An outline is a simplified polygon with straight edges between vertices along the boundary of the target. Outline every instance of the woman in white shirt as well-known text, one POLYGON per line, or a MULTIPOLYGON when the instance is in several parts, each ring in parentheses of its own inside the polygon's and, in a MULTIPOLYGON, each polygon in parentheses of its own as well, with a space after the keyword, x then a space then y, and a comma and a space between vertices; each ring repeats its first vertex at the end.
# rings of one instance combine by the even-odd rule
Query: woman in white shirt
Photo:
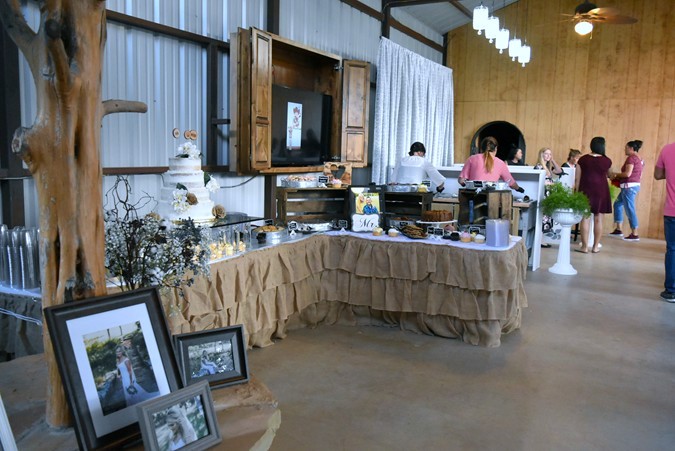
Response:
POLYGON ((423 144, 419 142, 414 142, 410 148, 409 155, 402 158, 396 166, 392 175, 392 182, 400 184, 419 184, 426 179, 430 179, 436 186, 437 192, 442 192, 444 188, 445 177, 429 162, 425 158, 426 150, 423 144))

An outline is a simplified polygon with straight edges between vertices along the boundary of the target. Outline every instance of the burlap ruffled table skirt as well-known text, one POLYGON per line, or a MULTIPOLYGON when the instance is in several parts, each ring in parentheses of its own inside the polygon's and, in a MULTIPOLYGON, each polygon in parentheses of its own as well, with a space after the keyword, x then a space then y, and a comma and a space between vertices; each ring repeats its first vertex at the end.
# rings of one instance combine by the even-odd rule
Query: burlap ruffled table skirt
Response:
POLYGON ((170 292, 163 300, 172 333, 198 331, 236 324, 244 324, 249 346, 269 346, 274 338, 283 338, 290 329, 325 324, 368 325, 396 325, 405 330, 451 338, 459 338, 470 344, 492 347, 499 346, 502 333, 508 333, 520 327, 522 309, 527 306, 524 282, 527 266, 527 253, 523 241, 504 251, 486 251, 415 242, 376 241, 350 236, 317 235, 306 239, 248 253, 212 265, 210 278, 200 278, 180 296, 170 292))

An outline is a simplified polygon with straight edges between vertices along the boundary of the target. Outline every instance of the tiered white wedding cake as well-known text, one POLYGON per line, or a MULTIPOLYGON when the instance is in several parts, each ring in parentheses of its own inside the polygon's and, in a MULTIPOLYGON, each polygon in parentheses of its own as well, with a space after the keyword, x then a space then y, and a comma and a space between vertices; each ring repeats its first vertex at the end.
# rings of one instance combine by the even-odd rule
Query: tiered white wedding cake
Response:
POLYGON ((178 147, 178 154, 174 157, 169 159, 169 169, 163 176, 163 186, 160 192, 160 199, 158 207, 158 213, 161 217, 175 222, 191 218, 197 223, 209 222, 214 220, 214 203, 210 198, 210 191, 216 191, 219 187, 217 181, 208 174, 203 172, 201 168, 201 153, 193 143, 187 142, 178 147))

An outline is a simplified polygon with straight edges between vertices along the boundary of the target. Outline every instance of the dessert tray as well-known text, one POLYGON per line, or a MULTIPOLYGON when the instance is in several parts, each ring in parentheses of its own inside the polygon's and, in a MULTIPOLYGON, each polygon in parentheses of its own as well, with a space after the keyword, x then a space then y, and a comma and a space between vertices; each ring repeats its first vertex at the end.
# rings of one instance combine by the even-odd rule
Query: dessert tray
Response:
POLYGON ((417 224, 432 225, 436 227, 438 227, 449 224, 457 223, 457 220, 439 221, 427 221, 417 220, 416 222, 417 224))
POLYGON ((281 180, 281 186, 289 188, 314 188, 318 187, 318 178, 311 176, 289 176, 281 180))
POLYGON ((428 238, 428 234, 422 229, 418 227, 414 226, 406 226, 400 229, 400 233, 408 238, 413 239, 424 239, 428 238))
POLYGON ((418 185, 414 184, 390 184, 386 185, 386 191, 389 192, 417 192, 418 190, 418 185))

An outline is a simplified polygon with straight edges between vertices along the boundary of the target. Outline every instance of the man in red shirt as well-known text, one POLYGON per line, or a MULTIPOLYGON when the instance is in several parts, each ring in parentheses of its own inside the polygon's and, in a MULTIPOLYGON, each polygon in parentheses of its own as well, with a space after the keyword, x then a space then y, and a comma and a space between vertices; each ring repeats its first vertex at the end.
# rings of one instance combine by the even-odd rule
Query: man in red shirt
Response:
POLYGON ((664 146, 657 160, 654 171, 654 176, 656 180, 666 180, 666 198, 664 208, 664 230, 666 243, 665 266, 665 289, 660 296, 664 301, 675 303, 675 142, 664 146))

